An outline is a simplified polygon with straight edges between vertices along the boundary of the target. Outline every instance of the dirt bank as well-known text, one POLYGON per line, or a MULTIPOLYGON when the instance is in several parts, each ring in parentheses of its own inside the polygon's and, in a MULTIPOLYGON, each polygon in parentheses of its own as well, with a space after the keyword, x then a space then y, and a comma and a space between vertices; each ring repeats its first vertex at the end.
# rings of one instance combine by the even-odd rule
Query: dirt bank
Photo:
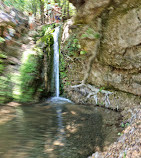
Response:
POLYGON ((121 135, 117 141, 109 146, 106 151, 102 152, 98 152, 94 153, 91 157, 90 155, 89 158, 140 158, 141 156, 141 108, 140 106, 129 109, 125 109, 122 113, 123 116, 125 120, 124 123, 125 127, 127 124, 127 126, 123 131, 121 134, 121 135), (131 117, 128 119, 126 118, 131 117))

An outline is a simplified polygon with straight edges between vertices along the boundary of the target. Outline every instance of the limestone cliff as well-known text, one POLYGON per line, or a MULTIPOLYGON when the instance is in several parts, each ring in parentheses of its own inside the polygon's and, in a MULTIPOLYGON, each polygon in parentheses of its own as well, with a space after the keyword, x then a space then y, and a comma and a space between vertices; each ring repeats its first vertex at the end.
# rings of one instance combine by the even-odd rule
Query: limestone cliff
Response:
MULTIPOLYGON (((86 1, 82 0, 77 1, 69 0, 77 7, 77 14, 69 28, 70 37, 66 41, 70 39, 72 34, 75 34, 78 39, 82 49, 87 53, 85 55, 81 55, 79 52, 77 56, 71 56, 70 55, 71 59, 67 58, 67 62, 66 67, 69 73, 67 73, 69 79, 63 79, 65 83, 65 81, 70 82, 71 85, 75 85, 82 84, 79 86, 74 86, 72 87, 67 85, 65 89, 72 100, 81 103, 94 103, 102 105, 106 103, 108 107, 114 108, 123 108, 126 106, 132 106, 136 104, 140 104, 141 88, 141 1, 135 0, 134 1, 130 0, 89 0, 86 1), (109 91, 113 93, 109 95, 109 91), (105 89, 106 91, 102 90, 105 89)), ((65 55, 66 50, 61 50, 65 55)))

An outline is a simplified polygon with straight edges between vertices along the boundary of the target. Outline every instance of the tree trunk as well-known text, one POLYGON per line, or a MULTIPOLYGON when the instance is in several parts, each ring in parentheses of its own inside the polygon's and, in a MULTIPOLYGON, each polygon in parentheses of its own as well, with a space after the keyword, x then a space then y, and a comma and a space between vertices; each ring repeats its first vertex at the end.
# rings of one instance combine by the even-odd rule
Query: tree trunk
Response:
POLYGON ((67 11, 66 4, 66 0, 64 0, 63 3, 63 16, 66 17, 66 9, 67 11))
POLYGON ((67 20, 70 16, 69 9, 69 2, 68 0, 67 7, 67 20))
POLYGON ((32 8, 35 19, 36 19, 37 8, 37 4, 36 0, 33 2, 32 3, 32 8))
POLYGON ((45 23, 44 12, 44 2, 41 0, 40 1, 40 11, 41 19, 41 23, 44 24, 45 23))

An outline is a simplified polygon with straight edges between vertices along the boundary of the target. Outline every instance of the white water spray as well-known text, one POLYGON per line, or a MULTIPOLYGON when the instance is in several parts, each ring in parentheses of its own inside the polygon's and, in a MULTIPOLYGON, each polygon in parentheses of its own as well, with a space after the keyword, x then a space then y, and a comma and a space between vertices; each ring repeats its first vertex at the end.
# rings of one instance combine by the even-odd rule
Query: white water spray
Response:
POLYGON ((54 71, 55 85, 55 96, 58 97, 59 97, 59 48, 58 39, 60 28, 61 27, 56 27, 55 30, 54 35, 53 33, 54 37, 54 71))

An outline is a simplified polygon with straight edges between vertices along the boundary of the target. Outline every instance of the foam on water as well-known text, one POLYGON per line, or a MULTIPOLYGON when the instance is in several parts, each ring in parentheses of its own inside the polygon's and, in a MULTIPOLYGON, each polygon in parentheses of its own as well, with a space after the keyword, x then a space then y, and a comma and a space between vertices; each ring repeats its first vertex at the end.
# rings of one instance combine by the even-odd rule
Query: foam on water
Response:
POLYGON ((53 97, 47 100, 51 103, 63 104, 70 103, 74 103, 68 99, 61 97, 53 97))

